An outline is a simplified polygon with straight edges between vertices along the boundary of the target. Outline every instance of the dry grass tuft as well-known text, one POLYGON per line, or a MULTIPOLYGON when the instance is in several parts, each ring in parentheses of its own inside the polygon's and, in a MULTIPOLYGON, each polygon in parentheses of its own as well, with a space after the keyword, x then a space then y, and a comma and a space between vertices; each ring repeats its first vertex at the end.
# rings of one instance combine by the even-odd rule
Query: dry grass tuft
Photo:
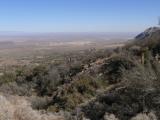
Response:
POLYGON ((132 118, 131 120, 158 120, 154 113, 152 112, 151 112, 147 114, 145 113, 141 113, 137 115, 137 116, 132 118))
POLYGON ((60 116, 55 115, 47 113, 42 113, 39 111, 33 110, 30 105, 23 97, 15 96, 6 96, 0 95, 0 120, 64 120, 64 118, 60 116))

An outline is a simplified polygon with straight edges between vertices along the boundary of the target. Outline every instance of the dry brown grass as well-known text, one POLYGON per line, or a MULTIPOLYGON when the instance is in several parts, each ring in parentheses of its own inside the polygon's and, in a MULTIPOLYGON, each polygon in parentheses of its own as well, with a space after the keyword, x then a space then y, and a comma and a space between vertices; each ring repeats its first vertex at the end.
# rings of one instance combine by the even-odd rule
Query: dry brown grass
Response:
POLYGON ((47 113, 43 113, 39 111, 33 110, 30 105, 25 98, 24 98, 17 96, 6 96, 0 95, 0 120, 64 120, 64 118, 60 116, 47 113))
POLYGON ((137 115, 137 116, 132 118, 131 120, 158 120, 154 113, 152 112, 151 112, 147 114, 145 113, 141 113, 137 115))

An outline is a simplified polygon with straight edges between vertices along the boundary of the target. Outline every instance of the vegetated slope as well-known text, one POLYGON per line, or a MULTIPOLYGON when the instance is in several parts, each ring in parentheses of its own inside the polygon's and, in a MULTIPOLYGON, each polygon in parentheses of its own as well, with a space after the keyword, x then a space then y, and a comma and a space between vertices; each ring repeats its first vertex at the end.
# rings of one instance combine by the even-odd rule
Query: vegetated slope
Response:
POLYGON ((24 68, 20 68, 11 73, 6 73, 0 77, 1 80, 0 85, 0 91, 6 94, 18 95, 29 98, 28 101, 31 105, 30 111, 34 111, 41 118, 42 115, 36 110, 43 110, 48 113, 60 113, 64 116, 66 120, 82 120, 82 119, 99 120, 156 120, 160 119, 160 97, 159 95, 160 91, 159 87, 160 83, 160 65, 158 59, 155 58, 160 52, 156 52, 158 48, 160 35, 159 32, 159 28, 150 28, 143 33, 137 36, 134 41, 124 47, 113 50, 91 50, 78 52, 65 56, 64 57, 64 61, 41 65, 33 68, 28 68, 26 65, 24 68), (142 57, 145 62, 142 62, 142 57))
MULTIPOLYGON (((30 102, 32 108, 39 110, 44 110, 48 113, 52 113, 59 112, 65 114, 75 109, 79 105, 96 96, 97 90, 102 89, 108 83, 102 80, 99 74, 99 68, 103 63, 98 63, 98 59, 102 60, 107 56, 109 52, 107 53, 103 51, 85 51, 82 55, 76 53, 69 56, 73 58, 72 61, 68 56, 64 58, 65 60, 61 62, 57 62, 48 64, 44 64, 33 68, 30 68, 26 66, 19 68, 15 71, 9 72, 4 72, 4 74, 0 76, 0 91, 7 95, 15 95, 24 96, 28 98, 28 102, 30 102)), ((6 105, 7 108, 11 105, 6 105)), ((71 117, 64 117, 69 119, 71 117)))
MULTIPOLYGON (((160 101, 159 103, 160 99, 159 97, 160 91, 159 87, 160 83, 160 67, 159 60, 155 58, 155 54, 158 55, 160 54, 158 50, 159 50, 160 38, 160 29, 158 28, 152 27, 154 28, 150 28, 136 37, 135 36, 135 40, 128 45, 125 46, 121 52, 124 52, 132 58, 132 63, 133 61, 134 65, 131 69, 123 69, 127 67, 121 66, 120 65, 121 74, 123 75, 119 75, 119 73, 120 72, 116 72, 115 68, 117 67, 118 63, 115 64, 115 66, 112 66, 113 72, 115 72, 114 77, 119 76, 119 81, 117 86, 108 91, 106 91, 102 94, 98 95, 98 97, 94 100, 90 101, 88 104, 81 107, 82 113, 88 118, 92 120, 102 120, 100 119, 108 120, 112 119, 117 120, 142 120, 146 119, 151 120, 156 120, 160 119, 160 101), (132 46, 138 46, 136 50, 130 49, 134 47, 132 46), (145 61, 146 62, 141 62, 142 57, 145 61), (152 54, 147 54, 150 53, 152 54)), ((110 66, 111 65, 106 65, 106 68, 110 66)), ((110 74, 106 75, 110 77, 110 74)), ((113 79, 111 77, 109 80, 113 79)), ((115 61, 111 62, 114 63, 115 61)))

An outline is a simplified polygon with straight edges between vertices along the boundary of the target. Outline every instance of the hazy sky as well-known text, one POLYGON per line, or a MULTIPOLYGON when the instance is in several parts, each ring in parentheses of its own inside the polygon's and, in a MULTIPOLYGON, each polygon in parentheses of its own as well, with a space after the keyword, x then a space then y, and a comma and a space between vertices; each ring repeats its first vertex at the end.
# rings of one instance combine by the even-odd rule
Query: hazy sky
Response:
POLYGON ((157 18, 160 16, 160 0, 0 0, 0 31, 13 31, 36 32, 136 32, 141 31, 148 27, 156 25, 158 22, 157 18))

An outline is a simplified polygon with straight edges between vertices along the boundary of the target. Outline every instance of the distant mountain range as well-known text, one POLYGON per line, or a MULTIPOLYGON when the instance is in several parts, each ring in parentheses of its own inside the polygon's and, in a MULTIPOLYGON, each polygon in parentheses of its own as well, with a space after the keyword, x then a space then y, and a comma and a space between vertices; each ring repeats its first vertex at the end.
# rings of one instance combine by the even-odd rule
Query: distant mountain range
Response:
POLYGON ((33 40, 44 41, 81 41, 79 40, 86 41, 95 41, 100 40, 102 41, 119 39, 120 40, 125 40, 134 38, 134 36, 138 33, 121 33, 119 32, 115 33, 111 32, 103 33, 33 33, 17 32, 0 32, 0 41, 24 41, 28 40, 35 41, 33 40))

